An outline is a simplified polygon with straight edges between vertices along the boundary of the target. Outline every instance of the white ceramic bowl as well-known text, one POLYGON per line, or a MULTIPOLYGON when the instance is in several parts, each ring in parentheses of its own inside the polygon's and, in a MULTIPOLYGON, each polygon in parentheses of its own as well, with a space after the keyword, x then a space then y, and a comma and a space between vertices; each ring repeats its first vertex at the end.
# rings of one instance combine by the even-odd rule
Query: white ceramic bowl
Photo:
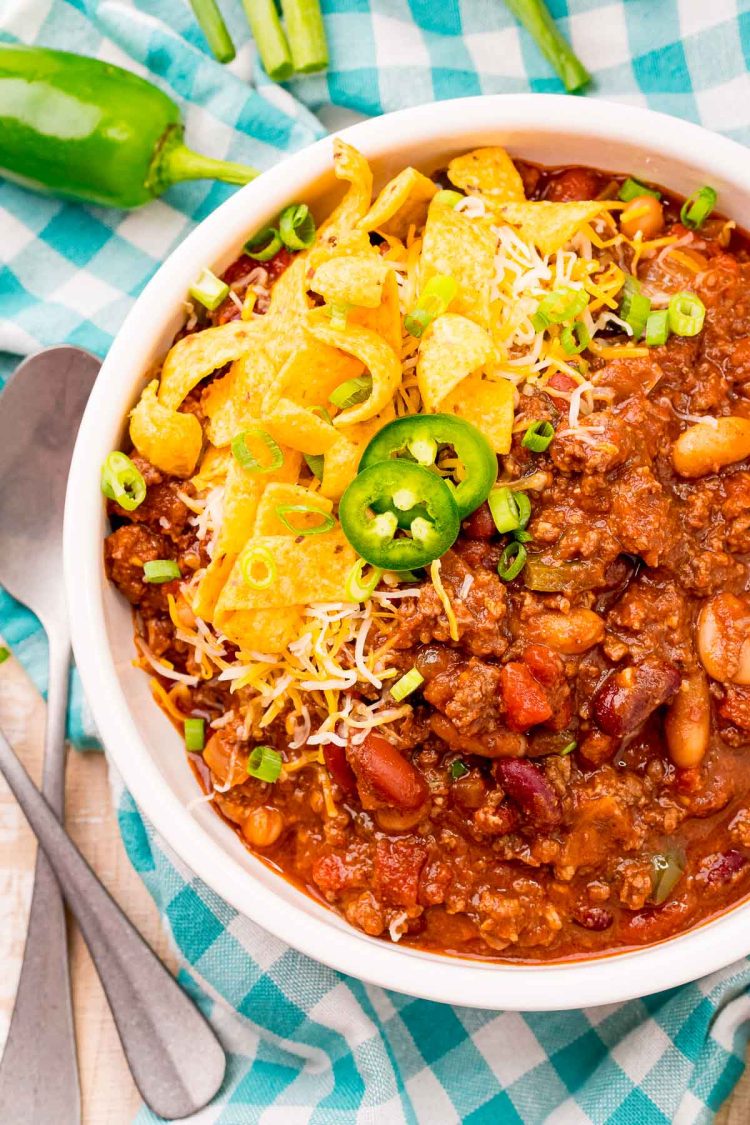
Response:
MULTIPOLYGON (((125 418, 144 382, 144 373, 164 355, 182 319, 186 286, 206 264, 220 271, 236 256, 245 238, 292 200, 308 200, 321 215, 340 189, 333 179, 329 138, 291 157, 239 191, 197 227, 163 265, 141 295, 116 338, 99 375, 80 430, 71 471, 66 510, 65 569, 76 659, 91 708, 107 749, 140 808, 176 853, 202 880, 238 910, 296 948, 334 968, 379 985, 438 1001, 496 1009, 545 1010, 604 1004, 668 988, 709 973, 750 952, 750 904, 739 905, 716 920, 659 945, 587 961, 553 965, 493 964, 435 955, 368 938, 287 882, 246 851, 230 828, 205 804, 187 812, 198 791, 177 733, 152 700, 146 674, 131 667, 134 650, 130 608, 106 580, 101 559, 105 524, 99 477, 100 464, 122 437, 125 418)), ((718 189, 722 211, 750 228, 750 167, 744 147, 690 124, 639 108, 560 96, 521 95, 470 98, 410 109, 358 124, 340 134, 373 161, 379 188, 384 179, 411 162, 429 171, 443 165, 450 156, 478 145, 501 143, 513 154, 547 165, 583 164, 628 173, 687 194, 706 182, 718 189)))

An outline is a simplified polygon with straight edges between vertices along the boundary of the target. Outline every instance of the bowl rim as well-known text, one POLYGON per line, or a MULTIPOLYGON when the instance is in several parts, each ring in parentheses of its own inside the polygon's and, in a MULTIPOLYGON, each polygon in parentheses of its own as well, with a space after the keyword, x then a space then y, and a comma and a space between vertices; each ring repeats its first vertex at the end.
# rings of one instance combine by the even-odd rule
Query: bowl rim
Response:
MULTIPOLYGON (((305 190, 331 168, 332 140, 329 136, 288 157, 237 192, 195 227, 165 260, 131 308, 104 361, 80 427, 71 466, 65 511, 64 568, 74 652, 89 706, 107 751, 137 804, 175 854, 217 895, 276 937, 319 962, 371 984, 433 1001, 498 1010, 556 1010, 614 1003, 674 987, 720 969, 750 953, 749 902, 741 903, 714 919, 665 942, 585 960, 540 964, 486 962, 428 953, 369 938, 355 930, 306 913, 265 886, 205 831, 172 791, 150 754, 119 683, 107 636, 101 551, 102 505, 98 482, 99 467, 122 423, 143 373, 137 356, 163 334, 164 314, 158 311, 165 295, 185 294, 184 278, 240 242, 237 232, 263 220, 271 208, 305 190)), ((750 175, 741 173, 748 154, 742 145, 691 123, 640 107, 557 95, 521 94, 468 97, 406 109, 352 125, 336 133, 371 158, 386 157, 395 139, 400 147, 451 138, 461 131, 501 129, 553 129, 592 140, 623 142, 684 162, 688 157, 709 174, 750 195, 750 175)))

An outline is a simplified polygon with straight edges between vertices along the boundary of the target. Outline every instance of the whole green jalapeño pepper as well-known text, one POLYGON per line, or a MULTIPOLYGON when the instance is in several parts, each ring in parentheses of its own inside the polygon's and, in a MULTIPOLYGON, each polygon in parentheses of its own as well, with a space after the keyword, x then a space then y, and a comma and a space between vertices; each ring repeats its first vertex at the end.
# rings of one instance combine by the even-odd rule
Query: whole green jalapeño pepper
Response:
POLYGON ((459 513, 451 491, 440 476, 413 462, 401 461, 385 461, 360 471, 348 486, 339 503, 339 517, 342 528, 352 547, 371 565, 385 569, 401 571, 422 567, 444 554, 457 538, 460 525, 459 513), (400 528, 396 512, 414 512, 407 530, 400 528))
POLYGON ((184 129, 178 107, 164 92, 133 73, 96 59, 50 49, 0 44, 0 173, 24 185, 76 200, 121 208, 134 208, 150 201, 178 181, 209 178, 243 185, 259 174, 255 168, 218 160, 194 152, 183 144, 184 129))
POLYGON ((418 464, 433 469, 441 447, 451 447, 461 464, 460 470, 444 480, 453 493, 461 519, 471 513, 486 500, 496 480, 498 469, 496 456, 488 441, 475 426, 453 415, 445 414, 407 415, 388 423, 373 437, 363 453, 359 467, 360 471, 379 462, 394 460, 418 464))

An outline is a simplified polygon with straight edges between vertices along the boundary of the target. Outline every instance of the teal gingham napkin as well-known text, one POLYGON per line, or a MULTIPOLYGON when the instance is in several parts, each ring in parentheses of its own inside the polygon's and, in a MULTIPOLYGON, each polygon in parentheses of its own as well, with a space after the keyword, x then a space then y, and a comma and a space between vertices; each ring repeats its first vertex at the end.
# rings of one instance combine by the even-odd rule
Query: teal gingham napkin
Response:
MULTIPOLYGON (((750 1027, 750 967, 744 962, 700 982, 638 1001, 578 1012, 521 1014, 450 1008, 370 987, 320 966, 283 945, 236 912, 191 875, 153 831, 115 778, 114 791, 124 845, 162 913, 182 957, 181 981, 211 1019, 228 1050, 228 1076, 215 1104, 192 1119, 202 1125, 437 1122, 627 1125, 707 1122, 738 1080, 750 1027)), ((183 104, 190 142, 202 150, 265 167, 324 133, 317 117, 333 105, 371 114, 447 97, 496 92, 561 91, 560 84, 497 0, 323 0, 332 61, 329 72, 290 83, 287 90, 272 85, 255 63, 239 0, 221 0, 239 55, 229 69, 214 64, 184 0, 2 0, 0 39, 36 42, 108 58, 156 80, 183 104)), ((136 295, 166 255, 232 189, 203 183, 182 185, 144 210, 127 215, 45 199, 0 180, 0 378, 7 376, 21 357, 51 343, 76 343, 103 355, 136 295)), ((551 9, 596 78, 595 95, 672 112, 750 143, 750 0, 550 0, 551 9)), ((45 644, 36 620, 0 591, 0 631, 43 690, 45 685, 45 644)), ((71 733, 78 742, 91 735, 79 683, 72 683, 71 733)), ((158 1120, 142 1109, 139 1124, 158 1120)))

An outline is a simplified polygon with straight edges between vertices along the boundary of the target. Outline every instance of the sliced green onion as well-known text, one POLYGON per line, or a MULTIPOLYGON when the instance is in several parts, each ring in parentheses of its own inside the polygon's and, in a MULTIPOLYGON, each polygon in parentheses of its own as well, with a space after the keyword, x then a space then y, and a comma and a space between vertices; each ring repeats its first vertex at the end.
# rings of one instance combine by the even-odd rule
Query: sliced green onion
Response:
POLYGON ((322 481, 324 472, 324 454, 315 455, 303 454, 304 460, 313 476, 322 481))
POLYGON ((396 682, 391 688, 391 695, 396 702, 400 702, 419 688, 424 681, 424 677, 420 673, 416 667, 413 667, 396 682))
POLYGON ((548 448, 555 435, 554 426, 548 421, 537 420, 529 425, 522 439, 522 446, 536 453, 543 452, 548 448))
POLYGON ((249 25, 263 65, 270 78, 277 82, 285 81, 293 75, 293 69, 289 45, 273 0, 242 0, 249 25))
POLYGON ((516 539, 506 546, 498 564, 498 576, 505 581, 510 581, 517 577, 522 571, 527 559, 527 551, 523 544, 516 539))
POLYGON ((144 478, 131 459, 122 452, 114 451, 107 456, 102 466, 101 475, 101 489, 105 496, 114 501, 124 510, 133 511, 142 503, 146 496, 147 491, 144 478))
POLYGON ((245 582, 251 589, 258 590, 268 589, 275 581, 277 576, 277 570, 275 561, 269 550, 259 545, 251 544, 245 551, 242 560, 242 571, 245 582), (259 577, 255 572, 256 568, 261 568, 261 573, 259 577))
POLYGON ((205 723, 203 718, 189 718, 184 720, 184 740, 186 750, 192 752, 200 752, 204 749, 205 741, 205 723))
POLYGON ((633 178, 629 177, 622 183, 618 193, 618 199, 624 202, 630 202, 634 199, 644 196, 651 196, 657 199, 661 199, 661 193, 654 189, 648 187, 633 178))
POLYGON ((281 522, 295 535, 306 536, 321 534, 330 530, 335 526, 336 520, 331 514, 311 505, 301 504, 286 505, 279 505, 275 506, 275 512, 281 522), (311 527, 297 527, 288 518, 289 513, 304 515, 315 515, 319 517, 319 522, 311 527))
POLYGON ((619 317, 628 323, 632 330, 634 339, 639 339, 644 332, 651 308, 651 301, 640 292, 640 284, 635 277, 627 277, 623 287, 621 301, 618 313, 619 317))
POLYGON ((674 295, 669 301, 668 312, 669 328, 674 334, 684 337, 691 337, 697 335, 702 329, 706 313, 706 309, 701 299, 691 292, 684 291, 674 295))
POLYGON ((347 380, 335 388, 329 396, 329 400, 333 405, 342 410, 366 401, 372 393, 372 378, 371 374, 367 374, 347 380))
POLYGON ((572 325, 563 327, 560 336, 560 341, 564 351, 568 355, 575 355, 579 354, 587 347, 590 342, 591 336, 585 324, 580 321, 575 321, 572 325))
POLYGON ((248 758, 247 765, 247 773, 258 780, 269 783, 274 783, 280 775, 283 762, 281 754, 273 748, 267 745, 255 746, 248 758))
POLYGON ((214 311, 223 301, 229 293, 229 285, 219 279, 211 270, 204 268, 189 289, 189 295, 209 310, 214 311))
POLYGON ((519 543, 524 543, 532 541, 533 537, 531 533, 521 528, 519 528, 512 533, 514 537, 519 543))
POLYGON ((309 248, 314 242, 316 230, 316 225, 308 206, 303 203, 289 205, 283 210, 279 218, 279 234, 283 243, 289 250, 296 251, 309 248))
POLYGON ((347 318, 352 307, 351 303, 345 302, 332 302, 325 305, 330 317, 331 327, 339 331, 345 330, 347 326, 347 318))
POLYGON ((353 566, 346 580, 345 591, 347 600, 354 602, 363 602, 369 600, 381 579, 384 571, 377 567, 371 566, 361 557, 353 566), (367 577, 364 576, 364 569, 370 567, 367 577))
POLYGON ((541 331, 553 324, 561 324, 572 320, 585 310, 589 301, 589 294, 584 290, 577 290, 565 287, 552 291, 540 301, 536 311, 530 319, 535 331, 541 331))
POLYGON ((456 759, 450 764, 449 770, 452 780, 458 780, 467 775, 470 771, 463 761, 456 759))
POLYGON ((189 0, 199 25, 215 58, 222 63, 231 62, 235 57, 235 50, 234 45, 225 23, 215 0, 189 0))
POLYGON ((2 664, 9 659, 11 654, 9 649, 4 646, 0 646, 0 664, 2 664))
POLYGON ((445 206, 455 207, 465 199, 465 195, 458 191, 450 189, 440 189, 433 197, 431 202, 441 204, 445 206))
POLYGON ((691 196, 683 205, 680 212, 680 219, 683 225, 692 230, 699 229, 708 218, 713 210, 717 200, 717 192, 709 186, 704 186, 691 196))
POLYGON ((404 327, 409 334, 417 338, 421 337, 425 330, 434 319, 446 312, 450 304, 456 296, 458 289, 456 281, 451 276, 438 274, 431 278, 423 289, 415 307, 404 319, 404 327))
POLYGON ((178 564, 174 560, 164 559, 146 561, 143 565, 144 577, 144 581, 149 583, 158 584, 172 581, 181 577, 181 572, 178 564))
POLYGON ((275 228, 269 227, 263 229, 245 243, 244 250, 246 254, 254 260, 263 262, 272 259, 282 248, 282 242, 279 232, 275 228))
POLYGON ((243 469, 249 472, 268 473, 280 468, 284 463, 284 455, 280 447, 268 432, 260 427, 253 427, 236 435, 231 444, 231 450, 235 459, 243 469), (250 450, 248 443, 252 438, 257 438, 269 451, 271 458, 270 463, 262 464, 250 450))
POLYGON ((488 498, 488 504, 497 530, 502 534, 520 529, 521 525, 519 510, 516 498, 513 492, 508 487, 501 487, 491 489, 488 498))
POLYGON ((516 489, 513 494, 519 515, 519 524, 520 528, 525 528, 529 521, 532 509, 530 500, 527 493, 516 489))
POLYGON ((573 752, 577 747, 577 741, 571 741, 564 746, 559 752, 559 756, 566 756, 573 752))
POLYGON ((664 853, 658 853, 651 856, 652 879, 652 901, 659 906, 667 899, 683 874, 685 866, 684 857, 675 851, 664 853))
POLYGON ((660 346, 666 343, 669 335, 669 315, 667 309, 653 311, 649 314, 646 325, 646 330, 645 341, 648 346, 660 346))

